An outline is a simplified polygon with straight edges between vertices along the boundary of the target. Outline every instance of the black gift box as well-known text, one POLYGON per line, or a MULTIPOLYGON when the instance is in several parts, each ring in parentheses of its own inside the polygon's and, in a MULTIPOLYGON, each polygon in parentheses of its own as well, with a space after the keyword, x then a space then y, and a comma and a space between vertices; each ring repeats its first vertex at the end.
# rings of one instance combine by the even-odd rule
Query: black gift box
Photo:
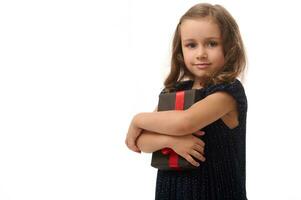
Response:
MULTIPOLYGON (((189 89, 191 90, 176 91, 178 92, 163 93, 159 95, 158 111, 177 110, 186 110, 191 106, 197 101, 196 94, 196 89, 189 89)), ((191 164, 185 159, 179 155, 174 152, 171 148, 166 148, 153 152, 152 155, 151 166, 163 170, 186 170, 198 168, 191 164)))

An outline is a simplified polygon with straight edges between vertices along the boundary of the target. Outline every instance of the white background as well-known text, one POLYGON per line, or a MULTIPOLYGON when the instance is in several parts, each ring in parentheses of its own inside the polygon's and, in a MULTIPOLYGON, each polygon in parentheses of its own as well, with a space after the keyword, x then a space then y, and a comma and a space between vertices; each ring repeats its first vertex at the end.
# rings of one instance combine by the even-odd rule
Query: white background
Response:
MULTIPOLYGON (((172 37, 179 18, 192 6, 201 1, 176 1, 172 0, 158 1, 123 0, 115 1, 71 1, 63 0, 41 1, 10 1, 0 1, 0 200, 79 200, 114 199, 149 200, 154 199, 156 170, 150 166, 151 154, 138 154, 128 150, 124 143, 125 136, 133 115, 139 112, 152 112, 157 104, 159 93, 162 89, 164 79, 168 72, 172 37)), ((244 83, 249 105, 247 127, 247 197, 252 200, 270 199, 277 200, 301 200, 300 188, 301 180, 299 115, 300 111, 299 79, 300 69, 300 8, 296 1, 257 1, 207 1, 222 4, 235 18, 240 28, 248 56, 248 69, 244 83)))

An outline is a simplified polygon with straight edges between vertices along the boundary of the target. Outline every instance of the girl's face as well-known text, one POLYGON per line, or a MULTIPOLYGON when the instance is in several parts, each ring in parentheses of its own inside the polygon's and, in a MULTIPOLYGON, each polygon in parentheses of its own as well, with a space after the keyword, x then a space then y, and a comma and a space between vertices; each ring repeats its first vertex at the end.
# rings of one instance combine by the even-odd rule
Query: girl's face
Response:
POLYGON ((196 85, 202 84, 200 80, 205 75, 211 74, 213 72, 220 69, 224 66, 224 58, 222 42, 221 34, 218 25, 213 22, 207 18, 201 19, 187 19, 182 22, 180 27, 181 41, 182 50, 183 50, 184 61, 187 68, 194 76, 196 85))

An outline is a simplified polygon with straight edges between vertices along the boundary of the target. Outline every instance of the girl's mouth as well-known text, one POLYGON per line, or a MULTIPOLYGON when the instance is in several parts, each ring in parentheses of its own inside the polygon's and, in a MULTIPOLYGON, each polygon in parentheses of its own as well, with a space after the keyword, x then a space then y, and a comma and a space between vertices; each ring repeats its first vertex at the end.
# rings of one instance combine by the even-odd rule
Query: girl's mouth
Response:
POLYGON ((204 69, 208 67, 210 64, 208 63, 209 64, 205 63, 207 64, 195 64, 196 67, 200 69, 204 69))

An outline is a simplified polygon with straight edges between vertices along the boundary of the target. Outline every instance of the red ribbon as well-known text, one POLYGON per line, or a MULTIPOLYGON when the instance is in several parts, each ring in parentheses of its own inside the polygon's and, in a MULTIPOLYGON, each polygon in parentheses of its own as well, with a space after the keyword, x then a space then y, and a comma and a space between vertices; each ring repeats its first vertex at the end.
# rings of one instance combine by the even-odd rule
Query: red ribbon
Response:
MULTIPOLYGON (((180 168, 178 164, 179 156, 179 155, 170 148, 163 148, 161 151, 163 155, 168 155, 169 153, 169 167, 172 168, 177 169, 179 170, 180 168)), ((184 110, 184 102, 185 92, 183 91, 178 91, 180 92, 176 92, 175 106, 175 110, 184 110)))

